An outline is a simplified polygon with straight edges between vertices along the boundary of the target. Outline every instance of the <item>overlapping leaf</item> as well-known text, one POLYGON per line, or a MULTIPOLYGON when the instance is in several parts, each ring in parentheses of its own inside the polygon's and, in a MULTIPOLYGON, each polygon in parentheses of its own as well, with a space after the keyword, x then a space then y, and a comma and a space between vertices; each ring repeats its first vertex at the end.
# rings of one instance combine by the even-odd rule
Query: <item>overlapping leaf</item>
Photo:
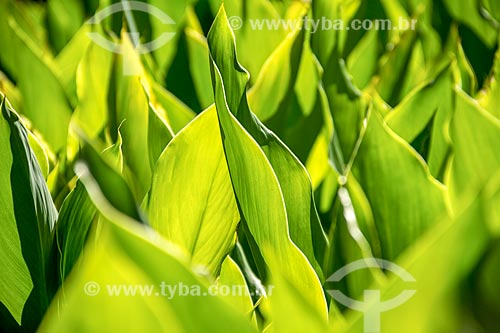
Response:
POLYGON ((353 165, 353 173, 363 189, 372 208, 376 225, 380 239, 383 257, 389 260, 395 259, 434 223, 447 216, 447 207, 444 188, 431 176, 427 167, 421 158, 413 151, 411 147, 387 127, 375 110, 368 118, 366 132, 353 165))
POLYGON ((0 301, 6 306, 16 321, 29 329, 35 329, 38 321, 43 315, 49 304, 54 287, 55 271, 52 265, 53 253, 53 229, 58 215, 37 161, 28 143, 28 135, 26 130, 4 96, 0 95, 0 107, 2 115, 0 122, 2 129, 2 154, 0 174, 2 181, 1 211, 2 216, 1 220, 5 230, 1 237, 2 263, 2 289, 0 301), (26 304, 29 294, 33 295, 31 301, 26 304))
POLYGON ((240 219, 232 188, 228 169, 225 161, 216 110, 212 107, 202 113, 172 140, 160 157, 153 178, 151 191, 149 195, 149 217, 152 226, 168 240, 177 245, 192 257, 192 264, 201 266, 214 276, 218 274, 222 262, 233 246, 236 238, 236 228, 240 219))
MULTIPOLYGON (((305 172, 293 166, 293 155, 280 148, 279 142, 273 138, 271 133, 261 126, 248 109, 246 98, 246 86, 249 76, 236 60, 234 38, 222 6, 208 36, 212 62, 213 84, 217 110, 223 138, 224 150, 234 189, 242 215, 267 264, 281 264, 280 270, 289 274, 289 278, 298 290, 302 290, 309 304, 322 316, 326 315, 326 305, 318 279, 306 258, 291 240, 289 235, 296 235, 295 241, 301 240, 304 245, 310 244, 305 250, 310 254, 312 239, 312 226, 305 220, 293 215, 295 211, 294 203, 301 203, 292 198, 299 193, 308 193, 303 190, 297 192, 298 181, 292 183, 293 169, 305 172), (282 170, 275 173, 271 167, 272 161, 280 161, 282 170), (243 127, 240 121, 246 124, 247 128, 243 127), (272 261, 271 256, 278 259, 272 261), (311 235, 304 237, 304 233, 311 235)), ((299 211, 307 217, 314 207, 311 201, 308 209, 299 211)))

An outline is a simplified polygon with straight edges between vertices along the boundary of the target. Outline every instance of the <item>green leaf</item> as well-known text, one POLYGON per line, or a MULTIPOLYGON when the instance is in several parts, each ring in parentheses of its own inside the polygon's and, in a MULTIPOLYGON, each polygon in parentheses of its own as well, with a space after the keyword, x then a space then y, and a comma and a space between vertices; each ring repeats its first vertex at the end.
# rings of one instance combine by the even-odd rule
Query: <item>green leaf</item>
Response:
POLYGON ((491 0, 482 0, 482 3, 492 16, 493 16, 497 23, 499 23, 500 21, 500 5, 497 1, 491 0))
MULTIPOLYGON (((21 242, 17 228, 12 191, 5 190, 0 192, 0 219, 3 231, 0 236, 0 243, 1 257, 5 259, 1 263, 1 269, 3 273, 0 277, 2 287, 0 290, 0 302, 4 304, 19 325, 21 323, 21 319, 24 306, 33 288, 33 284, 28 267, 24 260, 22 255, 21 242), (17 286, 13 289, 11 286, 17 286)), ((0 176, 0 181, 2 189, 7 189, 11 188, 11 181, 10 176, 13 160, 12 151, 8 145, 2 144, 0 147, 0 159, 1 163, 0 176)), ((9 124, 2 118, 0 122, 1 129, 0 133, 2 142, 9 142, 10 132, 9 124)), ((5 101, 2 94, 1 98, 2 114, 5 101)))
MULTIPOLYGON (((246 87, 248 80, 248 74, 239 64, 236 58, 235 40, 222 6, 209 34, 208 38, 212 64, 213 84, 217 110, 222 133, 225 155, 242 216, 272 272, 274 263, 279 264, 279 269, 288 273, 291 281, 303 294, 308 303, 320 317, 326 319, 326 305, 319 281, 307 259, 290 239, 290 234, 294 234, 304 244, 311 243, 312 239, 297 231, 312 232, 312 226, 298 216, 291 214, 297 209, 294 205, 301 203, 310 209, 300 209, 301 214, 308 214, 315 209, 312 202, 293 199, 296 194, 305 192, 298 186, 307 186, 300 177, 308 178, 303 168, 290 163, 295 159, 272 135, 265 127, 260 126, 254 115, 249 111, 246 99, 246 87), (282 169, 274 172, 270 160, 280 161, 282 169), (258 137, 256 141, 249 133, 258 137), (247 128, 243 127, 240 121, 246 124, 247 128), (292 184, 294 192, 289 191, 292 184), (266 146, 261 147, 257 142, 266 146), (268 158, 264 152, 268 151, 268 158), (300 181, 293 182, 294 178, 300 181), (271 256, 277 260, 272 261, 271 256)), ((309 197, 299 196, 304 199, 309 197)))
POLYGON ((77 82, 76 76, 78 67, 83 57, 87 54, 87 50, 93 43, 92 39, 89 38, 87 34, 91 31, 90 26, 85 24, 79 30, 68 43, 59 53, 55 59, 55 65, 58 70, 60 81, 65 90, 68 97, 72 105, 77 105, 78 103, 76 82, 77 82))
POLYGON ((46 149, 47 149, 38 137, 34 134, 31 131, 27 130, 28 134, 28 138, 29 144, 36 158, 41 170, 44 179, 47 179, 50 171, 50 167, 49 158, 46 149))
POLYGON ((57 245, 60 252, 59 263, 59 281, 60 285, 64 281, 71 271, 76 263, 83 249, 93 221, 97 214, 97 210, 90 199, 82 183, 79 181, 76 186, 63 202, 57 222, 56 227, 56 233, 57 245))
POLYGON ((478 97, 479 102, 483 108, 492 114, 496 117, 500 119, 500 47, 496 53, 494 63, 490 77, 485 83, 485 87, 483 89, 480 93, 478 97))
POLYGON ((53 265, 53 229, 57 217, 57 213, 46 185, 38 163, 33 152, 29 146, 28 135, 26 130, 4 96, 0 94, 0 107, 2 114, 0 121, 2 128, 2 144, 0 169, 2 193, 0 203, 2 207, 1 211, 1 219, 4 231, 1 238, 2 260, 2 283, 3 287, 0 299, 19 324, 23 325, 28 329, 35 329, 51 300, 56 269, 53 265), (26 304, 27 298, 30 293, 34 296, 31 301, 26 304), (21 322, 21 316, 24 312, 25 316, 21 322))
POLYGON ((209 289, 206 281, 199 278, 189 269, 185 258, 175 246, 161 238, 157 233, 116 209, 107 199, 90 170, 83 164, 78 164, 77 169, 92 201, 104 218, 99 232, 94 235, 93 241, 88 243, 78 263, 79 268, 72 273, 63 291, 59 293, 40 328, 39 332, 63 332, 74 331, 93 332, 102 330, 107 331, 136 332, 143 329, 153 332, 222 332, 234 330, 241 332, 257 332, 246 319, 213 293, 214 288, 209 289), (130 322, 114 316, 117 311, 128 315, 130 322), (87 320, 90 314, 94 320, 87 320))
MULTIPOLYGON (((436 332, 442 329, 450 332, 459 330, 466 323, 461 321, 463 314, 458 313, 452 318, 448 317, 451 304, 456 304, 455 295, 459 294, 468 275, 484 252, 490 238, 486 224, 483 208, 489 198, 483 196, 468 206, 454 218, 448 218, 433 227, 395 262, 408 271, 415 280, 414 283, 405 282, 398 276, 391 275, 385 284, 372 286, 370 289, 380 290, 381 300, 389 300, 398 295, 404 290, 415 290, 416 292, 408 301, 388 311, 380 313, 381 323, 380 332, 387 332, 436 332), (457 251, 456 244, 468 244, 467 251, 457 251)), ((378 313, 382 310, 379 304, 369 299, 365 313, 349 313, 347 317, 350 323, 349 327, 336 330, 333 332, 362 332, 364 323, 363 317, 369 310, 378 313)))
POLYGON ((493 241, 489 250, 481 261, 480 265, 477 270, 477 278, 474 290, 474 303, 479 305, 482 313, 478 314, 481 320, 481 325, 487 329, 493 331, 497 328, 496 318, 500 315, 499 311, 500 307, 499 300, 496 295, 500 294, 499 286, 496 282, 496 278, 500 273, 500 242, 497 240, 493 241))
POLYGON ((442 98, 445 94, 453 88, 453 82, 451 73, 449 67, 445 67, 435 78, 416 89, 405 97, 402 102, 389 113, 386 118, 387 123, 391 129, 407 142, 412 143, 417 137, 427 126, 432 120, 443 102, 447 100, 442 98))
MULTIPOLYGON (((228 100, 235 100, 228 104, 231 112, 235 113, 238 120, 258 143, 272 167, 277 178, 285 201, 288 223, 291 239, 305 254, 315 269, 317 274, 322 278, 322 273, 317 260, 321 261, 326 245, 326 240, 316 212, 312 195, 311 184, 305 168, 284 143, 273 133, 260 123, 250 110, 246 98, 246 86, 248 79, 246 72, 239 64, 235 52, 234 37, 230 36, 222 43, 227 43, 226 47, 233 50, 230 54, 234 58, 236 72, 232 69, 233 64, 223 59, 219 59, 218 64, 224 64, 224 69, 220 73, 225 76, 225 81, 237 80, 238 84, 234 90, 228 91, 225 95, 228 100)), ((221 47, 215 40, 217 34, 211 34, 209 38, 209 46, 214 58, 213 47, 221 47), (211 46, 210 41, 214 41, 211 46)), ((226 32, 231 34, 231 29, 226 32)), ((220 52, 219 57, 224 54, 220 52)))
POLYGON ((409 20, 410 19, 408 13, 399 1, 384 0, 380 0, 381 5, 382 5, 387 16, 392 22, 396 22, 401 19, 409 20))
POLYGON ((96 44, 91 44, 86 51, 78 66, 76 78, 76 86, 78 98, 78 106, 73 115, 72 120, 72 124, 76 124, 90 138, 95 138, 99 135, 106 125, 108 120, 108 93, 113 56, 109 51, 102 48, 96 44))
POLYGON ((148 126, 148 145, 149 159, 151 170, 155 170, 156 164, 161 154, 167 145, 173 138, 174 134, 167 123, 155 108, 149 103, 148 126))
POLYGON ((353 80, 355 85, 362 89, 366 87, 375 73, 378 63, 378 51, 379 47, 378 42, 378 34, 376 30, 373 30, 366 33, 350 54, 347 60, 348 71, 352 74, 353 80))
POLYGON ((409 65, 411 60, 416 38, 416 32, 411 30, 405 32, 401 37, 396 45, 380 59, 380 62, 378 74, 379 78, 376 83, 377 90, 381 97, 391 105, 397 105, 401 100, 404 95, 403 88, 408 81, 414 78, 410 75, 405 74, 409 71, 409 65))
POLYGON ((149 95, 150 103, 152 103, 155 109, 167 122, 175 134, 183 128, 195 117, 195 113, 170 92, 157 83, 156 82, 152 84, 151 92, 149 95))
POLYGON ((294 93, 297 99, 297 102, 301 109, 301 113, 305 116, 310 115, 316 107, 318 103, 318 86, 321 81, 321 76, 323 73, 321 66, 311 49, 309 40, 304 40, 303 51, 300 58, 300 63, 294 87, 294 93))
MULTIPOLYGON (((325 70, 323 81, 329 104, 329 108, 333 118, 334 129, 338 139, 341 151, 342 161, 349 161, 353 153, 357 141, 361 132, 361 127, 366 111, 366 104, 360 91, 354 84, 346 68, 345 61, 334 54, 325 70)), ((338 165, 341 169, 338 171, 343 172, 344 165, 338 165)))
POLYGON ((461 82, 460 85, 463 90, 472 95, 476 94, 478 84, 477 79, 472 66, 467 58, 463 47, 459 38, 458 33, 457 36, 456 54, 457 60, 457 68, 461 78, 461 82))
POLYGON ((14 83, 6 76, 4 72, 1 71, 4 69, 0 69, 0 92, 4 94, 5 96, 9 96, 9 100, 11 104, 14 108, 20 112, 22 109, 22 96, 20 91, 18 87, 16 87, 14 83))
MULTIPOLYGON (((223 2, 228 14, 236 28, 240 26, 240 29, 235 29, 235 34, 238 41, 237 48, 237 52, 241 63, 251 74, 252 80, 258 76, 265 63, 272 53, 285 38, 288 32, 287 29, 280 26, 277 28, 267 26, 265 22, 277 22, 282 17, 268 0, 254 0, 251 6, 243 0, 236 0, 234 1, 223 2), (262 22, 262 25, 257 24, 262 22)), ((214 15, 217 13, 223 1, 219 0, 209 0, 210 6, 214 15)), ((297 15, 289 18, 293 19, 297 19, 301 16, 297 15)))
POLYGON ((481 6, 480 4, 481 0, 464 0, 460 1, 450 0, 444 0, 443 2, 454 19, 467 25, 487 46, 491 47, 495 44, 498 34, 493 24, 484 18, 481 12, 481 6))
POLYGON ((236 262, 228 255, 224 261, 223 261, 219 278, 216 283, 219 287, 219 293, 223 299, 224 299, 236 309, 251 319, 255 326, 257 324, 254 312, 254 306, 252 300, 250 291, 246 283, 244 276, 236 262), (231 288, 228 290, 238 290, 238 293, 227 293, 228 288, 231 288))
POLYGON ((166 23, 163 19, 155 15, 149 15, 149 23, 151 27, 151 40, 159 40, 167 34, 175 33, 172 40, 170 40, 162 47, 160 47, 153 51, 154 57, 158 66, 159 71, 162 77, 165 77, 169 70, 176 51, 181 30, 184 26, 188 9, 193 0, 181 0, 170 2, 159 0, 148 0, 148 4, 155 7, 168 16, 173 22, 166 23))
POLYGON ((102 152, 102 156, 107 160, 114 169, 121 174, 123 174, 124 165, 123 161, 123 157, 122 146, 123 142, 122 137, 120 131, 120 127, 118 127, 117 136, 116 141, 102 152))
POLYGON ((460 208, 463 204, 463 200, 469 200, 469 196, 473 195, 480 189, 484 187, 500 168, 500 156, 496 153, 496 149, 500 144, 500 120, 494 117, 489 113, 480 107, 477 102, 461 91, 456 91, 456 106, 451 125, 450 132, 454 153, 453 162, 447 183, 449 186, 453 205, 460 208))
POLYGON ((428 73, 424 70, 427 66, 425 56, 424 44, 420 40, 416 40, 414 45, 410 56, 408 66, 405 75, 407 77, 403 84, 401 88, 400 95, 400 100, 402 99, 415 88, 427 80, 428 73))
POLYGON ((47 25, 51 44, 57 53, 64 48, 64 47, 78 30, 83 23, 85 16, 84 9, 84 3, 77 0, 49 0, 47 8, 47 25))
POLYGON ((334 173, 338 176, 343 171, 345 163, 338 138, 338 134, 334 127, 332 114, 330 110, 329 103, 326 93, 321 83, 318 83, 317 90, 317 107, 322 110, 323 118, 323 127, 312 148, 306 165, 312 180, 313 189, 316 189, 321 183, 324 180, 334 173))
POLYGON ((192 264, 200 266, 200 270, 206 270, 214 276, 218 274, 222 262, 236 242, 236 228, 240 219, 224 155, 216 111, 213 107, 201 114, 183 130, 177 134, 161 155, 153 179, 149 199, 148 213, 151 225, 168 240, 177 245, 192 258, 192 264))
POLYGON ((447 207, 445 199, 445 190, 430 174, 428 169, 421 157, 403 140, 387 127, 377 112, 373 111, 369 116, 366 127, 366 132, 355 159, 352 170, 355 177, 363 189, 372 209, 381 244, 382 255, 385 259, 394 260, 409 246, 432 225, 440 219, 447 216, 447 207))
POLYGON ((289 33, 285 39, 271 55, 264 64, 255 83, 248 94, 249 105, 261 121, 265 121, 269 119, 288 103, 292 93, 298 73, 304 40, 304 33, 298 29, 289 33))
POLYGON ((130 181, 136 201, 142 201, 150 187, 152 174, 151 165, 154 164, 149 161, 148 149, 149 127, 148 123, 149 113, 149 103, 147 94, 141 81, 144 81, 144 71, 136 49, 134 49, 128 37, 124 36, 122 39, 122 54, 118 56, 114 65, 113 80, 116 80, 111 86, 113 96, 111 98, 115 104, 110 109, 111 130, 115 131, 119 124, 123 141, 122 146, 124 160, 130 171, 126 176, 130 181))
POLYGON ((106 331, 135 332, 145 330, 149 332, 176 332, 195 333, 236 331, 241 332, 257 332, 245 318, 218 297, 209 295, 208 285, 187 268, 183 258, 169 245, 151 230, 120 218, 117 212, 113 222, 105 221, 97 239, 86 247, 84 255, 79 263, 79 269, 72 274, 64 289, 64 293, 60 293, 41 326, 38 332, 65 332, 74 331, 87 332, 106 331), (98 294, 86 294, 90 284, 100 287, 98 294), (117 313, 127 314, 128 320, 114 316, 117 313), (122 294, 116 295, 118 288, 122 288, 122 294), (169 294, 175 287, 177 294, 169 294), (127 292, 123 289, 137 289, 127 292), (87 319, 92 315, 92 320, 87 319))
POLYGON ((253 248, 253 246, 257 247, 254 240, 245 224, 241 224, 238 233, 239 238, 232 252, 231 257, 240 268, 249 290, 251 297, 258 307, 260 301, 261 301, 267 296, 267 292, 262 282, 262 279, 257 276, 249 262, 249 258, 257 269, 258 273, 262 276, 267 273, 264 259, 260 256, 254 256, 259 253, 257 248, 255 253, 253 248), (246 255, 245 250, 243 246, 246 246, 246 250, 249 251, 249 256, 246 255))
POLYGON ((211 87, 211 81, 208 54, 208 47, 206 39, 203 35, 191 28, 185 30, 189 61, 189 66, 191 73, 198 100, 202 109, 206 109, 214 102, 213 97, 213 93, 211 87))
POLYGON ((30 37, 33 41, 47 52, 51 52, 46 44, 48 36, 47 35, 45 18, 47 14, 47 8, 41 4, 20 2, 4 1, 10 4, 8 10, 4 13, 8 13, 30 37))
MULTIPOLYGON (((265 332, 286 332, 297 333, 308 332, 323 333, 328 332, 327 324, 324 319, 314 308, 310 306, 307 298, 300 290, 295 283, 290 277, 290 273, 286 271, 282 271, 274 269, 271 279, 273 287, 269 293, 269 301, 271 305, 270 314, 272 321, 269 328, 265 332)), ((276 264, 271 265, 277 268, 281 265, 276 264)))
MULTIPOLYGON (((334 220, 330 228, 329 236, 329 240, 332 245, 329 251, 329 255, 325 261, 325 272, 329 275, 333 274, 339 269, 350 263, 363 258, 367 260, 374 257, 381 257, 380 240, 369 201, 359 184, 351 173, 347 179, 341 177, 338 181, 339 185, 337 191, 332 214, 334 220)), ((380 270, 371 269, 361 272, 357 272, 346 277, 343 288, 352 298, 357 298, 368 288, 375 278, 380 278, 380 270)))
MULTIPOLYGON (((444 219, 433 227, 395 262, 406 270, 415 279, 415 283, 409 283, 396 276, 390 275, 387 282, 370 288, 381 291, 380 296, 382 300, 387 300, 399 294, 404 290, 415 290, 416 292, 408 301, 386 312, 375 302, 367 301, 368 305, 365 311, 381 312, 381 332, 432 332, 439 329, 445 332, 454 332, 465 326, 469 319, 459 295, 470 278, 470 274, 484 255, 488 245, 492 240, 492 236, 488 229, 487 206, 498 200, 498 178, 494 181, 490 182, 483 190, 475 194, 472 201, 466 202, 458 210, 455 216, 444 219), (457 251, 456 244, 468 243, 467 251, 457 251)), ((363 325, 362 314, 351 314, 351 324, 349 329, 335 330, 335 332, 359 332, 363 325)))
MULTIPOLYGON (((319 61, 323 66, 327 65, 336 46, 338 38, 334 30, 326 30, 320 29, 317 33, 311 36, 311 45, 312 49, 319 61)), ((335 2, 326 0, 318 0, 313 2, 312 3, 312 10, 313 18, 317 20, 326 17, 336 19, 339 17, 339 2, 335 2)))
POLYGON ((108 201, 122 213, 138 221, 145 222, 132 193, 128 185, 118 172, 113 169, 87 141, 82 149, 81 156, 82 160, 85 162, 93 176, 101 187, 103 194, 108 201))
POLYGON ((0 45, 4 46, 0 56, 0 60, 15 80, 23 96, 23 114, 29 118, 35 128, 40 132, 44 139, 55 152, 61 150, 66 142, 69 121, 72 112, 64 90, 59 80, 55 74, 53 59, 47 56, 46 52, 35 43, 27 32, 23 30, 10 13, 7 3, 1 2, 0 9, 2 16, 0 20, 0 45), (50 111, 50 117, 46 115, 50 111), (59 119, 55 123, 53 119, 59 119))

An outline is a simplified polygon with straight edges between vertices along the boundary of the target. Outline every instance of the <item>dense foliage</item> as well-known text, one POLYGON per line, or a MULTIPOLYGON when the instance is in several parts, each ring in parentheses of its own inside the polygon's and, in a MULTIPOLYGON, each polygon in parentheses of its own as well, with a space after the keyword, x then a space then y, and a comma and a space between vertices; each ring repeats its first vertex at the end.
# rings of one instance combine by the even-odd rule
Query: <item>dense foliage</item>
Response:
POLYGON ((89 19, 118 0, 49 0, 45 2, 0 0, 0 306, 0 331, 18 332, 364 332, 364 315, 337 301, 329 291, 337 289, 352 299, 363 300, 366 290, 378 290, 385 301, 410 288, 417 291, 405 304, 385 312, 367 298, 368 309, 381 313, 381 332, 498 332, 500 328, 500 59, 500 6, 497 0, 316 0, 310 1, 230 0, 143 0, 169 16, 175 24, 168 24, 143 11, 122 10, 97 22, 89 19), (344 266, 363 258, 369 267, 374 257, 388 260, 404 268, 416 281, 410 283, 376 265, 333 282, 329 277, 344 266), (313 32, 311 22, 370 20, 388 20, 393 23, 416 20, 416 29, 334 29, 323 24, 313 32), (164 45, 144 53, 138 46, 166 35, 174 37, 164 45), (255 19, 306 24, 274 27, 255 27, 255 19), (93 41, 92 34, 99 34, 118 47, 112 52, 93 41), (111 290, 117 286, 133 287, 118 295, 111 290), (238 285, 242 293, 221 292, 238 285), (174 285, 177 294, 166 293, 174 285))

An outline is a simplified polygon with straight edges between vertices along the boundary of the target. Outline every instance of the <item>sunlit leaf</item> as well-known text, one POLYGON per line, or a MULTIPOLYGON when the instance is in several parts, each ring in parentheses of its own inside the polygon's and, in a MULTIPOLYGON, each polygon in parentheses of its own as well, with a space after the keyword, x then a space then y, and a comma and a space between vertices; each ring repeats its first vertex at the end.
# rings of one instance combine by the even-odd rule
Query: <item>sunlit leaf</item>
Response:
POLYGON ((491 47, 496 42, 497 34, 493 24, 484 17, 480 10, 481 6, 480 7, 481 0, 464 0, 459 2, 452 0, 445 0, 444 3, 454 19, 465 24, 476 33, 479 38, 487 45, 491 47))
POLYGON ((353 165, 353 173, 364 191, 372 209, 380 240, 383 257, 389 260, 395 259, 409 246, 432 225, 447 215, 447 207, 444 188, 431 176, 427 167, 421 159, 408 144, 390 130, 377 113, 373 112, 369 117, 365 134, 353 165))
POLYGON ((65 146, 70 117, 72 112, 65 92, 53 68, 53 60, 44 55, 44 50, 37 46, 28 34, 20 26, 9 13, 11 9, 7 9, 8 3, 2 2, 0 9, 2 16, 0 20, 0 44, 7 45, 0 54, 2 65, 6 67, 17 82, 19 89, 25 97, 23 101, 23 113, 29 118, 33 125, 42 135, 54 151, 58 151, 65 146), (57 124, 52 119, 58 119, 57 124), (46 115, 50 112, 50 116, 46 115))
POLYGON ((177 245, 192 257, 192 263, 214 275, 219 272, 222 262, 231 249, 236 239, 236 228, 240 219, 225 160, 215 108, 212 107, 201 114, 174 138, 160 157, 153 179, 151 192, 149 194, 149 218, 152 226, 168 240, 177 245))
MULTIPOLYGON (((60 332, 75 331, 92 332, 102 330, 108 331, 135 332, 139 330, 177 332, 217 332, 235 330, 239 332, 253 332, 257 331, 238 312, 232 309, 216 296, 209 295, 207 283, 203 281, 188 269, 184 261, 173 248, 151 231, 127 218, 116 211, 98 195, 99 189, 95 188, 91 192, 92 200, 100 209, 108 204, 105 214, 114 221, 105 221, 97 240, 86 247, 84 255, 79 263, 79 269, 70 276, 63 293, 59 294, 41 327, 39 332, 60 332), (118 312, 127 315, 128 321, 113 315, 118 312), (132 288, 137 291, 123 290, 120 295, 116 288, 132 288), (92 287, 97 287, 97 294, 93 292, 92 287), (92 320, 88 320, 88 315, 92 315, 92 320)), ((86 186, 96 186, 92 179, 82 174, 85 179, 86 186)))
POLYGON ((0 95, 1 100, 0 105, 2 116, 0 123, 2 127, 2 154, 0 175, 2 180, 1 210, 4 232, 1 239, 2 260, 2 283, 1 302, 5 305, 17 322, 29 329, 34 329, 46 310, 52 297, 56 269, 53 264, 53 229, 58 215, 35 156, 29 145, 28 134, 17 115, 3 95, 0 95), (33 295, 32 299, 25 305, 29 294, 33 295), (20 318, 24 312, 27 317, 20 318))
POLYGON ((461 91, 456 91, 456 107, 450 130, 450 134, 454 147, 454 154, 452 167, 448 179, 451 197, 454 199, 454 206, 461 207, 463 201, 485 186, 488 181, 493 177, 500 168, 500 155, 496 153, 496 148, 500 143, 500 121, 480 107, 478 103, 461 91))
MULTIPOLYGON (((257 143, 265 138, 265 129, 256 122, 248 122, 253 116, 248 109, 245 93, 248 75, 239 64, 235 56, 234 38, 222 6, 208 38, 211 53, 214 91, 218 115, 221 126, 224 148, 234 190, 244 219, 257 243, 267 264, 272 265, 271 256, 276 259, 275 263, 281 265, 280 270, 288 272, 291 281, 299 290, 303 290, 308 302, 317 312, 319 316, 325 318, 326 314, 326 304, 318 279, 306 258, 289 238, 287 210, 280 185, 284 180, 292 181, 283 171, 281 175, 287 177, 280 182, 263 150, 257 143), (256 142, 236 118, 233 113, 247 121, 248 131, 258 137, 256 142)), ((293 157, 276 150, 275 155, 269 158, 288 162, 282 165, 283 169, 293 161, 293 157)), ((295 226, 306 232, 311 232, 310 226, 297 219, 295 226)), ((273 141, 268 140, 269 148, 264 147, 265 150, 272 148, 273 141)))
POLYGON ((68 276, 80 255, 83 250, 86 240, 90 231, 91 225, 97 213, 96 209, 92 203, 82 183, 78 182, 74 190, 68 196, 65 200, 61 208, 56 227, 57 246, 60 252, 59 267, 59 274, 60 284, 68 276))

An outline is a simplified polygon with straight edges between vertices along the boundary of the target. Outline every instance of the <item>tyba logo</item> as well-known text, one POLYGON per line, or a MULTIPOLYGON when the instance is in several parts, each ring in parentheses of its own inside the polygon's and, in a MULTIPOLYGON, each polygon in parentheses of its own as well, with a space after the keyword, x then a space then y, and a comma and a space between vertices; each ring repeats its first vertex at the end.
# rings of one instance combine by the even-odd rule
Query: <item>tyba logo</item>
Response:
MULTIPOLYGON (((363 312, 364 316, 364 333, 376 333, 380 332, 380 317, 381 313, 395 308, 401 305, 410 299, 416 292, 416 290, 403 290, 398 296, 386 301, 382 301, 380 290, 364 290, 364 301, 359 301, 349 297, 339 290, 326 290, 336 301, 345 306, 356 311, 363 312)), ((337 270, 327 281, 334 282, 338 282, 348 275, 355 271, 367 268, 378 268, 393 272, 405 282, 415 282, 414 277, 404 269, 396 264, 383 259, 373 258, 365 258, 351 263, 337 270)))
MULTIPOLYGON (((130 31, 126 32, 125 36, 129 38, 138 54, 144 54, 149 53, 163 46, 171 40, 175 36, 175 32, 164 32, 159 37, 152 41, 145 43, 140 43, 140 36, 131 13, 135 11, 143 12, 157 19, 164 25, 176 25, 175 21, 164 12, 158 8, 149 4, 137 1, 121 1, 102 9, 86 22, 89 25, 99 25, 103 20, 112 15, 123 11, 130 31)), ((106 38, 98 32, 88 32, 87 35, 94 42, 103 48, 111 52, 119 54, 123 54, 123 49, 121 45, 106 38)), ((129 72, 124 65, 124 73, 130 75, 138 74, 133 70, 129 72)))

